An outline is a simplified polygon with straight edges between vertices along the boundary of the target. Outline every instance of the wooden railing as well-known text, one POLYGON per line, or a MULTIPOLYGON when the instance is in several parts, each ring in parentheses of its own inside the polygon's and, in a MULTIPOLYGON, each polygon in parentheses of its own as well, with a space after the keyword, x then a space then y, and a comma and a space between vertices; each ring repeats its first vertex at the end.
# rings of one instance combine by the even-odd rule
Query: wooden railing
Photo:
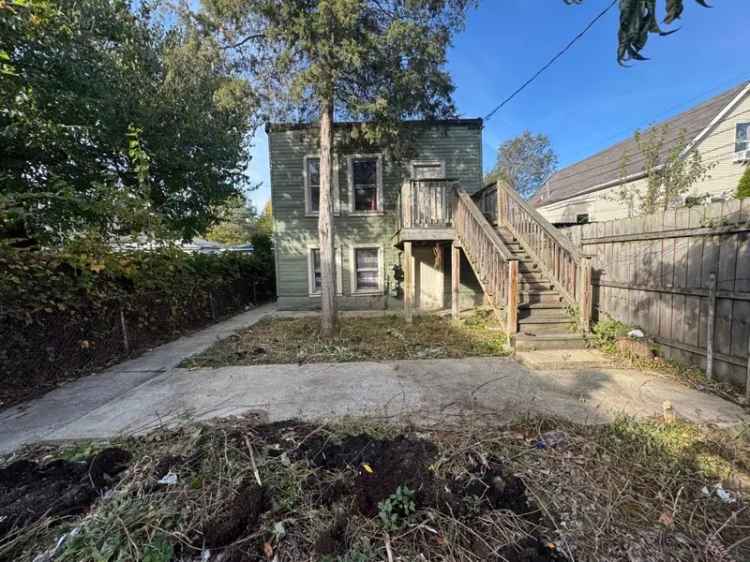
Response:
POLYGON ((453 180, 442 180, 430 179, 428 180, 407 180, 402 186, 399 199, 400 215, 399 214, 400 228, 407 229, 420 228, 451 228, 453 221, 453 200, 455 192, 454 188, 457 183, 453 180))
POLYGON ((590 257, 581 255, 569 239, 553 226, 512 189, 502 182, 497 182, 495 185, 496 199, 497 226, 508 228, 524 249, 550 279, 568 304, 579 312, 582 329, 587 332, 590 327, 592 305, 591 262, 590 257))
POLYGON ((519 296, 518 261, 503 242, 472 199, 460 186, 455 186, 456 194, 454 216, 454 222, 457 239, 464 251, 486 295, 495 309, 504 309, 507 332, 511 334, 517 332, 517 327, 519 296))

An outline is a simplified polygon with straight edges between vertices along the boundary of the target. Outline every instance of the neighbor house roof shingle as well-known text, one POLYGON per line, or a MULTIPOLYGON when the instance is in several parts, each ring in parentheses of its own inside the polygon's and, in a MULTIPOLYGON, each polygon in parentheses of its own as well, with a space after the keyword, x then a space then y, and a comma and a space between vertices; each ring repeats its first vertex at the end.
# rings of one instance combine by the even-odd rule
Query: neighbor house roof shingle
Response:
MULTIPOLYGON (((559 171, 552 175, 531 201, 534 206, 539 207, 567 199, 584 192, 596 191, 598 186, 605 186, 625 177, 643 172, 644 160, 633 137, 632 137, 559 171)), ((662 152, 664 155, 675 146, 683 135, 685 143, 694 140, 749 83, 744 82, 737 86, 663 122, 657 123, 656 127, 668 126, 662 152)))

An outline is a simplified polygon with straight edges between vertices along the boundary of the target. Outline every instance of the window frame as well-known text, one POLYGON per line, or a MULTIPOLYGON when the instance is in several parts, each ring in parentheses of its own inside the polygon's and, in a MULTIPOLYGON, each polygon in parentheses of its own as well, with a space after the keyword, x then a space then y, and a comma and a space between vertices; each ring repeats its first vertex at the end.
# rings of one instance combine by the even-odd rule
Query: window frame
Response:
MULTIPOLYGON (((308 297, 321 297, 321 290, 315 288, 314 262, 313 255, 314 251, 320 251, 320 247, 316 245, 308 245, 307 250, 308 291, 308 297)), ((340 296, 343 295, 342 257, 342 252, 341 247, 337 246, 334 249, 334 260, 336 268, 336 295, 340 296)))
POLYGON ((412 160, 410 163, 410 175, 412 180, 446 179, 446 164, 444 160, 412 160), (440 166, 440 176, 437 178, 417 178, 415 172, 415 168, 421 166, 440 166))
MULTIPOLYGON (((305 217, 319 217, 319 210, 312 210, 312 205, 310 179, 308 173, 308 161, 311 159, 320 159, 319 153, 306 154, 303 158, 303 175, 304 195, 305 217)), ((333 200, 334 210, 334 215, 337 216, 340 214, 340 197, 339 180, 340 168, 337 154, 333 156, 333 186, 334 196, 333 200)))
POLYGON ((383 153, 373 153, 371 154, 352 154, 347 156, 348 206, 349 215, 354 216, 364 216, 381 215, 384 213, 383 196, 383 153), (355 210, 354 183, 353 165, 355 160, 365 160, 368 159, 376 159, 376 186, 377 208, 374 210, 355 210))
POLYGON ((351 265, 350 272, 350 289, 352 295, 380 295, 384 294, 384 257, 382 245, 370 243, 364 243, 362 244, 355 244, 350 247, 350 261, 351 265), (378 288, 357 289, 357 273, 356 252, 363 249, 377 250, 378 267, 377 270, 378 288))

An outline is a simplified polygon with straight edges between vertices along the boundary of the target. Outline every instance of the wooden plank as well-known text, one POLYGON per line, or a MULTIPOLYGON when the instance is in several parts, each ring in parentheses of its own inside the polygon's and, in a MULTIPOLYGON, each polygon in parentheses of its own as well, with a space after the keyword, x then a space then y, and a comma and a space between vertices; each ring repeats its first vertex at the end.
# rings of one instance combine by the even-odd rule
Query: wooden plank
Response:
POLYGON ((659 300, 660 311, 659 316, 659 327, 657 332, 659 336, 668 339, 672 337, 672 301, 673 295, 665 293, 659 293, 659 300))
POLYGON ((732 334, 733 312, 733 300, 718 298, 716 301, 715 324, 715 341, 714 348, 720 353, 728 355, 732 353, 732 334))
POLYGON ((719 236, 709 236, 704 239, 704 244, 702 260, 702 278, 701 282, 703 286, 708 286, 711 274, 717 275, 718 273, 719 252, 720 242, 719 236))
POLYGON ((458 320, 460 313, 460 249, 455 242, 452 244, 451 261, 451 290, 452 318, 458 320))
POLYGON ((684 308, 684 327, 682 333, 682 337, 680 341, 689 345, 698 346, 698 336, 699 338, 698 328, 700 308, 700 297, 690 296, 686 296, 684 308))
MULTIPOLYGON (((670 238, 695 237, 701 237, 709 235, 715 235, 741 233, 750 231, 750 227, 742 225, 730 225, 732 226, 714 227, 701 227, 677 228, 669 231, 646 233, 634 233, 615 235, 599 238, 587 237, 583 237, 581 241, 581 245, 586 245, 597 244, 607 242, 624 242, 636 240, 652 240, 670 238)), ((677 217, 683 216, 680 212, 677 217)))
POLYGON ((750 301, 734 301, 733 305, 732 324, 731 336, 732 344, 731 355, 740 357, 744 357, 747 352, 746 342, 750 336, 750 301))
POLYGON ((718 249, 719 253, 717 277, 718 289, 731 291, 734 290, 734 286, 736 274, 738 239, 739 234, 733 234, 721 238, 718 249))
POLYGON ((509 334, 515 334, 518 330, 518 316, 519 294, 519 268, 517 260, 508 261, 508 274, 509 276, 506 315, 506 322, 507 320, 506 331, 509 334))
MULTIPOLYGON (((750 293, 750 233, 743 233, 738 236, 737 245, 737 254, 735 271, 734 290, 739 293, 746 292, 750 293)), ((750 198, 743 201, 750 201, 750 198)))
MULTIPOLYGON (((628 289, 636 291, 638 290, 650 292, 676 294, 688 296, 698 296, 702 297, 708 295, 708 289, 704 288, 693 289, 681 288, 651 287, 641 286, 630 284, 606 281, 598 282, 598 285, 608 287, 616 287, 628 289)), ((750 294, 733 291, 717 291, 717 298, 727 298, 735 300, 750 301, 750 294)))
POLYGON ((414 260, 412 252, 412 242, 408 241, 404 243, 404 314, 407 322, 413 322, 414 288, 414 260))
POLYGON ((686 267, 687 271, 686 284, 686 288, 698 288, 707 286, 703 282, 702 278, 703 264, 703 256, 704 242, 703 238, 690 238, 688 242, 687 263, 686 267))
MULTIPOLYGON (((715 324, 716 310, 717 306, 716 301, 716 296, 717 278, 715 274, 711 272, 709 282, 709 295, 707 301, 708 310, 707 314, 706 331, 706 376, 708 380, 713 380, 714 358, 715 324)), ((693 343, 689 341, 685 343, 693 343)))

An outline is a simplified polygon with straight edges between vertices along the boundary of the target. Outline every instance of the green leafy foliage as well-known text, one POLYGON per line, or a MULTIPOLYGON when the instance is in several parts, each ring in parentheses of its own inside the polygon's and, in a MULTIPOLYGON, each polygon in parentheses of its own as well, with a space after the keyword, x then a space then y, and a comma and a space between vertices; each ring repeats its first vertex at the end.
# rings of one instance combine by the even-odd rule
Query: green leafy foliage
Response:
POLYGON ((411 490, 405 485, 401 485, 397 489, 395 493, 378 504, 379 511, 378 515, 385 530, 388 531, 395 531, 401 529, 408 518, 416 512, 415 497, 415 492, 411 490))
POLYGON ((534 195, 555 170, 559 161, 548 137, 543 134, 533 134, 525 130, 522 134, 505 142, 498 148, 496 163, 489 180, 501 179, 505 181, 523 197, 527 199, 534 195))
POLYGON ((240 195, 229 198, 218 210, 217 214, 219 222, 206 233, 206 239, 226 244, 241 244, 249 242, 256 232, 258 219, 255 209, 247 205, 246 199, 240 195))
POLYGON ((256 99, 218 44, 200 34, 188 20, 178 19, 166 27, 154 14, 148 1, 134 11, 123 0, 11 0, 0 4, 0 190, 0 237, 20 245, 57 245, 83 233, 122 234, 161 229, 187 239, 214 223, 213 209, 246 183, 247 135, 252 130, 256 99))
POLYGON ((739 199, 744 199, 750 196, 750 166, 745 169, 745 170, 739 181, 736 193, 736 197, 739 199))
POLYGON ((608 316, 605 316, 596 323, 592 330, 592 340, 595 346, 605 351, 611 352, 615 351, 617 338, 626 335, 629 329, 627 325, 608 316))
POLYGON ((274 290, 272 254, 247 255, 232 253, 217 255, 189 254, 169 246, 153 251, 115 252, 97 243, 81 242, 67 251, 56 252, 35 252, 0 249, 0 337, 4 342, 0 355, 0 373, 3 382, 0 402, 16 399, 63 379, 78 376, 139 350, 149 347, 211 322, 214 318, 242 308, 251 301, 271 298, 274 290), (123 321, 127 327, 129 350, 124 347, 123 321))
MULTIPOLYGON (((617 59, 621 64, 629 60, 648 60, 640 53, 646 45, 650 34, 656 34, 663 36, 673 34, 676 30, 666 31, 662 30, 659 24, 657 14, 657 0, 620 0, 620 22, 618 34, 618 42, 617 59)), ((668 25, 673 23, 682 16, 684 9, 684 0, 665 0, 665 7, 666 11, 664 23, 668 25)), ((584 0, 563 0, 568 4, 580 4, 584 0)), ((710 7, 705 0, 694 0, 703 7, 710 7)))
MULTIPOLYGON (((638 158, 642 163, 642 170, 646 175, 646 185, 644 189, 627 182, 621 184, 613 194, 605 197, 627 206, 629 214, 650 214, 684 205, 688 197, 693 205, 699 203, 702 193, 690 193, 695 186, 710 177, 710 171, 716 166, 717 162, 704 163, 699 151, 689 149, 684 130, 673 134, 667 125, 659 127, 652 127, 644 132, 636 131, 634 137, 639 153, 638 158)), ((621 165, 623 178, 627 172, 631 154, 624 153, 621 165)))

